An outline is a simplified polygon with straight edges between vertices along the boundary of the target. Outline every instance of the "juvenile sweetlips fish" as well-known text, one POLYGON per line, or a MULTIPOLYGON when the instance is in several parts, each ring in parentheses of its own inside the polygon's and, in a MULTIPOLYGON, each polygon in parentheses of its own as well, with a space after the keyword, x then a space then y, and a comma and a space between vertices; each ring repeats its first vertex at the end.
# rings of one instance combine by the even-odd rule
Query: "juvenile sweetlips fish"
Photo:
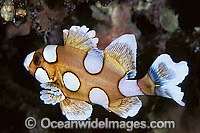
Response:
POLYGON ((85 26, 73 26, 68 30, 63 30, 64 46, 52 45, 48 45, 29 54, 24 61, 24 65, 27 70, 41 83, 41 87, 45 89, 40 92, 40 99, 44 101, 45 104, 50 104, 55 105, 56 103, 60 103, 61 110, 68 120, 85 120, 90 117, 93 109, 91 104, 99 104, 109 111, 111 111, 123 118, 134 117, 138 112, 142 106, 142 101, 136 96, 143 95, 154 95, 172 99, 182 106, 186 104, 182 101, 184 94, 177 85, 183 81, 188 74, 189 69, 186 62, 182 61, 178 63, 173 62, 170 56, 166 54, 161 55, 154 61, 147 74, 142 79, 134 80, 136 73, 136 61, 137 45, 135 37, 133 34, 125 34, 116 39, 108 46, 104 50, 100 50, 97 48, 98 38, 95 38, 95 30, 88 31, 89 29, 85 26))

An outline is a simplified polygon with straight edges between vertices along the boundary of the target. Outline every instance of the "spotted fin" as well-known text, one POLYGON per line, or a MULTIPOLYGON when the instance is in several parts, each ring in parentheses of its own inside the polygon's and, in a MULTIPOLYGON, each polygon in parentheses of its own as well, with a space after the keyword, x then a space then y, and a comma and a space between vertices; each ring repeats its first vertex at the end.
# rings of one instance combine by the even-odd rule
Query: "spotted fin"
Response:
POLYGON ((108 110, 113 112, 121 117, 126 119, 128 116, 133 117, 137 114, 142 106, 142 104, 141 100, 137 97, 128 97, 121 99, 121 100, 120 104, 116 106, 112 106, 108 107, 108 110))
POLYGON ((65 99, 65 97, 63 93, 62 93, 60 89, 57 88, 56 84, 52 83, 44 83, 40 85, 42 86, 41 87, 45 89, 46 90, 43 90, 39 93, 41 94, 40 98, 43 102, 44 100, 44 104, 50 104, 55 105, 55 104, 60 102, 61 101, 65 99))
POLYGON ((65 115, 68 120, 85 120, 91 116, 93 108, 91 107, 93 106, 83 101, 67 98, 63 100, 60 103, 60 105, 63 115, 65 115))
POLYGON ((156 86, 156 94, 159 96, 170 98, 174 100, 179 104, 182 106, 186 105, 182 101, 184 94, 185 93, 181 92, 181 88, 176 85, 180 84, 183 81, 188 74, 189 73, 189 69, 186 61, 182 61, 178 63, 173 62, 170 56, 166 54, 162 54, 156 59, 150 68, 148 72, 151 78, 154 82, 156 86))
POLYGON ((136 75, 136 61, 137 47, 137 43, 134 35, 132 34, 127 34, 123 35, 111 42, 111 44, 105 48, 105 52, 118 62, 118 63, 122 65, 125 71, 127 72, 131 71, 131 78, 134 78, 136 75))
POLYGON ((133 80, 135 76, 135 70, 133 70, 129 71, 126 75, 126 79, 129 80, 133 80))
POLYGON ((93 48, 87 52, 87 55, 84 60, 84 66, 87 71, 92 74, 96 74, 100 72, 102 70, 103 66, 103 62, 104 58, 103 51, 96 48, 93 48))
POLYGON ((184 92, 181 92, 181 87, 175 86, 163 85, 165 86, 158 86, 156 89, 156 93, 159 97, 160 96, 172 99, 180 105, 183 106, 185 106, 185 104, 182 100, 184 95, 184 92))
POLYGON ((84 25, 83 26, 79 27, 81 26, 72 26, 69 30, 65 29, 63 30, 63 34, 64 42, 65 46, 70 46, 76 48, 83 49, 81 50, 86 50, 86 51, 92 48, 97 47, 98 39, 99 38, 95 38, 96 34, 96 32, 94 30, 88 31, 90 29, 88 28, 84 25))
POLYGON ((182 61, 178 63, 173 62, 170 56, 166 54, 162 54, 155 60, 150 68, 148 73, 149 73, 152 78, 153 81, 158 85, 177 85, 183 81, 188 74, 189 70, 188 66, 186 61, 182 61))

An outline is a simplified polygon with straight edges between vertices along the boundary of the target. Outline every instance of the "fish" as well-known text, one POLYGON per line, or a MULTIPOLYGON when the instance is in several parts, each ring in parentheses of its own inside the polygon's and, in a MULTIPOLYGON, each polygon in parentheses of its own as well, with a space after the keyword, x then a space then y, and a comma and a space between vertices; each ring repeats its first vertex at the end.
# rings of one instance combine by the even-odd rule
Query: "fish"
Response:
POLYGON ((73 26, 69 29, 63 29, 63 35, 64 45, 47 45, 27 55, 24 61, 24 66, 40 83, 40 87, 44 89, 40 92, 40 99, 46 104, 54 105, 59 103, 63 115, 69 120, 85 120, 91 117, 93 109, 92 105, 96 104, 100 105, 107 110, 125 119, 129 117, 133 117, 137 115, 142 106, 142 101, 137 97, 142 95, 151 96, 158 96, 168 98, 173 100, 181 106, 186 106, 183 101, 184 93, 178 85, 183 82, 183 81, 190 71, 186 61, 182 61, 178 63, 175 63, 168 54, 162 54, 158 56, 149 69, 146 75, 140 79, 134 79, 137 73, 136 68, 137 44, 136 38, 134 34, 124 34, 114 40, 103 50, 98 49, 97 45, 99 40, 96 36, 96 30, 90 30, 84 25, 82 26, 73 26))

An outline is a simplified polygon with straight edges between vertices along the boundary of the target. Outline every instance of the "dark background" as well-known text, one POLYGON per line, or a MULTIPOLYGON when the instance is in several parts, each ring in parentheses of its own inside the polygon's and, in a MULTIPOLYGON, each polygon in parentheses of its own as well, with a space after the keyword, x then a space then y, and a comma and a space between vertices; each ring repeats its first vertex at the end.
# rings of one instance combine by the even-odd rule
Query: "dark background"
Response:
MULTIPOLYGON (((114 1, 115 5, 111 6, 110 0, 100 0, 102 7, 99 8, 95 5, 96 1, 84 1, 62 0, 58 1, 50 0, 43 1, 39 0, 32 0, 28 1, 22 0, 14 0, 15 9, 19 8, 26 10, 27 14, 25 17, 14 16, 18 23, 11 21, 5 21, 2 17, 0 24, 0 116, 0 132, 6 133, 10 132, 99 132, 105 131, 112 132, 126 132, 126 130, 112 129, 114 130, 98 129, 73 129, 69 130, 65 129, 60 130, 56 129, 42 129, 38 126, 32 130, 28 130, 24 125, 25 119, 29 116, 35 117, 38 121, 46 116, 52 120, 65 121, 66 119, 62 114, 59 105, 52 106, 43 104, 39 97, 41 89, 38 82, 27 72, 23 66, 23 62, 27 54, 47 44, 56 44, 63 45, 62 32, 63 28, 68 28, 72 25, 85 25, 91 29, 95 29, 100 40, 98 47, 103 50, 114 38, 126 33, 133 33, 137 36, 138 44, 137 69, 137 78, 142 78, 147 72, 156 57, 163 53, 168 53, 176 63, 183 60, 188 61, 189 70, 189 74, 180 86, 185 94, 183 101, 186 103, 186 107, 181 107, 172 100, 158 97, 140 97, 143 102, 143 106, 138 114, 133 118, 129 118, 125 121, 140 121, 144 120, 148 121, 155 120, 176 120, 176 129, 172 130, 168 129, 134 129, 135 132, 198 132, 200 123, 199 113, 200 109, 199 105, 200 99, 200 31, 196 27, 200 27, 199 3, 194 0, 187 1, 177 0, 152 0, 149 8, 138 10, 139 0, 132 0, 114 1), (174 22, 168 16, 167 25, 163 26, 159 19, 164 13, 162 9, 168 9, 173 11, 174 15, 178 15, 178 23, 179 27, 170 31, 166 28, 174 22), (108 10, 112 8, 119 9, 109 15, 108 10)), ((97 105, 94 105, 91 120, 98 118, 103 121, 106 118, 119 121, 123 119, 97 105)), ((5 0, 1 1, 1 8, 4 6, 5 0)), ((149 2, 141 0, 144 4, 149 2)))

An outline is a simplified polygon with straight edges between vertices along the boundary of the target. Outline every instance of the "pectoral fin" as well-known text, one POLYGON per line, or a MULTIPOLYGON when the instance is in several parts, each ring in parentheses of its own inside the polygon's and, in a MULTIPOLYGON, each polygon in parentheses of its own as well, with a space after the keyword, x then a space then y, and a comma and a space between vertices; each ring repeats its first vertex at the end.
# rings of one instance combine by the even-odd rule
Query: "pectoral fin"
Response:
POLYGON ((137 97, 127 97, 119 100, 121 100, 121 101, 119 105, 107 107, 109 108, 107 109, 113 112, 123 118, 127 118, 128 116, 133 117, 136 115, 142 106, 142 104, 141 100, 137 97))
POLYGON ((56 105, 54 104, 58 103, 64 99, 65 99, 65 96, 64 95, 58 87, 57 89, 57 85, 54 83, 45 83, 41 84, 41 87, 45 89, 46 90, 43 90, 39 93, 41 94, 40 98, 43 102, 44 100, 44 104, 49 104, 56 105))
POLYGON ((67 98, 65 99, 60 102, 60 106, 62 110, 63 115, 65 115, 68 120, 85 120, 91 116, 93 108, 91 107, 93 106, 83 101, 67 98))

